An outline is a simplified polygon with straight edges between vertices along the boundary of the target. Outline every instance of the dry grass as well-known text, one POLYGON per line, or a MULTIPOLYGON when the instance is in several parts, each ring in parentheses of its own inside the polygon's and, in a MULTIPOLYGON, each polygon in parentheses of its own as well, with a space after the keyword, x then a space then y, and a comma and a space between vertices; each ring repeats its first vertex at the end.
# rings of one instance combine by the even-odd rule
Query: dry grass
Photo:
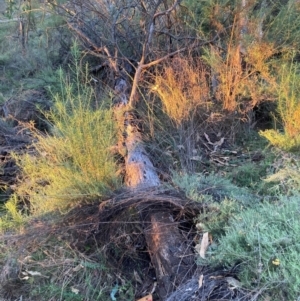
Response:
POLYGON ((80 227, 81 220, 78 225, 73 225, 66 227, 62 227, 62 225, 52 225, 41 220, 35 220, 23 235, 9 235, 5 236, 5 244, 1 242, 2 255, 0 259, 1 264, 0 275, 1 280, 0 285, 0 296, 1 300, 21 300, 20 297, 30 301, 39 300, 51 301, 66 300, 71 301, 87 300, 91 301, 100 300, 106 300, 113 283, 113 277, 109 278, 108 272, 104 264, 104 260, 99 251, 94 246, 93 253, 89 256, 77 250, 74 244, 75 242, 69 231, 72 227, 80 227))
MULTIPOLYGON (((159 144, 168 150, 163 152, 163 155, 173 156, 171 169, 182 169, 186 172, 194 172, 203 169, 203 144, 207 143, 206 134, 213 136, 213 143, 221 139, 229 141, 233 140, 235 135, 240 129, 240 115, 226 112, 221 103, 215 100, 213 95, 213 90, 211 69, 199 58, 196 59, 191 57, 183 58, 179 56, 174 58, 163 66, 163 68, 156 71, 151 88, 152 93, 161 101, 163 114, 158 110, 149 110, 151 116, 149 122, 154 124, 153 136, 159 137, 159 144)), ((166 158, 165 162, 170 158, 166 158)))

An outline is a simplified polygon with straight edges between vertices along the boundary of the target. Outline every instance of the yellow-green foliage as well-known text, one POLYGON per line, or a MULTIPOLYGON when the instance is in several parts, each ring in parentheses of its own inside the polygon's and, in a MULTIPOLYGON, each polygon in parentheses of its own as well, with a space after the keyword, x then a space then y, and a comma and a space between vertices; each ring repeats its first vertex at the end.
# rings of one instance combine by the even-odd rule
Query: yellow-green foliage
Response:
POLYGON ((284 151, 279 151, 276 159, 273 163, 271 167, 272 172, 269 176, 263 180, 270 188, 270 189, 278 194, 286 195, 292 195, 300 192, 300 158, 298 153, 288 153, 284 151), (273 186, 269 186, 270 184, 273 186))
POLYGON ((247 63, 243 66, 243 59, 241 54, 242 50, 240 45, 236 45, 234 41, 229 41, 227 47, 228 47, 226 55, 217 47, 208 47, 203 57, 204 61, 211 67, 217 81, 215 88, 215 96, 222 104, 223 109, 230 111, 239 111, 243 113, 250 111, 257 105, 267 97, 271 97, 273 93, 271 89, 275 83, 270 73, 270 67, 267 63, 268 59, 275 53, 276 49, 272 44, 263 42, 247 45, 247 52, 244 56, 244 59, 247 63))
POLYGON ((260 134, 264 137, 268 139, 270 143, 276 146, 285 150, 295 150, 299 149, 300 145, 300 82, 299 69, 298 65, 294 65, 288 66, 284 65, 281 70, 277 93, 278 95, 278 111, 281 118, 283 125, 284 131, 285 132, 281 133, 275 130, 271 130, 261 131, 260 134))
POLYGON ((299 49, 299 27, 300 21, 299 17, 300 1, 253 1, 203 0, 196 1, 190 0, 184 0, 182 3, 186 10, 185 20, 197 33, 203 40, 215 39, 206 49, 202 47, 201 52, 205 61, 210 67, 211 96, 227 111, 241 114, 244 117, 249 118, 251 110, 262 102, 274 99, 275 83, 274 69, 285 60, 292 49, 299 49))
POLYGON ((291 151, 295 151, 299 149, 300 147, 300 136, 296 137, 290 137, 286 132, 282 133, 276 130, 271 129, 271 130, 260 131, 261 136, 262 136, 269 140, 271 144, 284 150, 291 151))
POLYGON ((0 233, 5 231, 6 229, 11 228, 12 224, 11 221, 13 221, 13 227, 20 232, 23 227, 26 220, 26 218, 19 209, 18 203, 18 199, 16 195, 13 195, 10 199, 10 200, 5 203, 4 208, 4 209, 9 213, 0 217, 0 233))
MULTIPOLYGON (((22 180, 18 185, 15 194, 8 204, 12 203, 16 196, 30 204, 29 209, 31 214, 38 214, 56 210, 64 210, 77 200, 85 200, 95 196, 100 197, 109 191, 117 188, 120 183, 117 176, 117 168, 116 163, 109 148, 115 143, 116 133, 111 110, 102 108, 97 110, 92 110, 93 90, 86 88, 82 89, 79 84, 75 87, 62 80, 63 94, 55 96, 55 106, 48 118, 54 123, 52 134, 36 134, 37 142, 33 145, 37 153, 33 154, 28 153, 22 156, 15 155, 16 160, 22 171, 22 180)), ((14 212, 9 209, 10 214, 14 212)))

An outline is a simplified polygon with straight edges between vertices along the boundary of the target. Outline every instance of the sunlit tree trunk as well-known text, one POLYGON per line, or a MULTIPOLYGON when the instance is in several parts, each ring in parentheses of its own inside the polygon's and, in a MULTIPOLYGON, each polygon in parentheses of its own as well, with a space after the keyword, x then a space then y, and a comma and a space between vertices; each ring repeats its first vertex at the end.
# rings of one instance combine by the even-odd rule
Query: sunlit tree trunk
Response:
POLYGON ((142 135, 139 131, 136 118, 133 113, 129 104, 129 96, 128 91, 132 90, 126 80, 121 78, 117 82, 115 87, 116 97, 114 100, 114 107, 116 120, 118 124, 120 134, 118 144, 119 153, 124 155, 125 165, 125 182, 126 186, 132 189, 137 189, 155 187, 159 186, 160 181, 156 171, 145 149, 143 142, 142 135))
MULTIPOLYGON (((153 206, 148 206, 146 210, 140 207, 141 216, 144 226, 144 233, 152 263, 156 273, 158 291, 157 292, 161 300, 165 300, 180 284, 187 280, 192 276, 194 269, 194 254, 190 245, 187 244, 178 227, 179 224, 175 223, 169 209, 160 207, 160 204, 153 203, 153 206)), ((132 112, 127 91, 132 89, 128 89, 128 85, 124 79, 120 79, 115 87, 116 97, 114 101, 115 105, 115 115, 121 133, 120 140, 118 144, 119 152, 124 155, 125 163, 125 183, 128 188, 135 190, 145 190, 154 189, 161 184, 156 171, 147 153, 143 144, 142 134, 138 130, 134 114, 132 112)))

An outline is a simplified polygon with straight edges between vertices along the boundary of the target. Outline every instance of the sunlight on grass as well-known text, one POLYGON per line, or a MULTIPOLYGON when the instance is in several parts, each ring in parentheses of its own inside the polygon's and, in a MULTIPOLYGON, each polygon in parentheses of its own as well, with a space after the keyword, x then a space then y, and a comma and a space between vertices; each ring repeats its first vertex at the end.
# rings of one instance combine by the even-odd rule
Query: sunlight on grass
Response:
POLYGON ((176 124, 180 124, 190 118, 192 113, 195 112, 198 106, 209 106, 209 87, 206 80, 206 70, 200 60, 194 61, 178 57, 173 60, 172 64, 166 66, 161 74, 156 75, 155 79, 155 83, 152 88, 153 92, 158 95, 163 104, 166 113, 176 124))

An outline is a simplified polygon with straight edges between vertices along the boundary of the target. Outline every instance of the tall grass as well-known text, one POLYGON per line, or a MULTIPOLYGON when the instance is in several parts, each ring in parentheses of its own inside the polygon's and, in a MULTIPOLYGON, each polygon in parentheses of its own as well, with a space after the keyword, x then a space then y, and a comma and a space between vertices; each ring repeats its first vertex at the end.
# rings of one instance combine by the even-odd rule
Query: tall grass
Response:
POLYGON ((203 58, 207 64, 211 67, 211 71, 213 76, 211 79, 213 87, 213 96, 222 106, 224 111, 240 113, 242 117, 249 112, 256 106, 267 99, 271 99, 273 95, 272 87, 274 86, 274 80, 271 74, 270 64, 267 63, 268 61, 276 51, 274 45, 270 43, 261 42, 253 44, 247 45, 247 52, 243 57, 241 47, 235 40, 229 40, 227 46, 227 50, 226 54, 217 47, 211 47, 206 49, 203 58))
POLYGON ((61 93, 54 96, 55 104, 52 110, 47 116, 53 125, 50 133, 46 134, 35 132, 34 153, 28 153, 24 155, 13 155, 21 171, 21 179, 12 198, 8 202, 6 206, 9 213, 13 216, 15 205, 14 207, 16 197, 24 203, 22 210, 27 209, 30 214, 39 214, 57 210, 65 210, 78 201, 87 200, 91 198, 101 197, 120 185, 120 181, 117 175, 117 167, 116 162, 110 150, 111 146, 116 142, 116 129, 113 121, 111 109, 103 107, 97 110, 93 110, 93 91, 88 85, 88 78, 80 73, 76 64, 75 69, 75 78, 73 84, 67 79, 62 71, 60 72, 61 88, 61 93))
POLYGON ((210 88, 207 81, 207 70, 201 59, 195 59, 191 57, 184 58, 179 56, 174 58, 171 62, 164 64, 163 68, 158 68, 153 81, 151 88, 152 93, 161 101, 163 113, 163 117, 156 122, 161 128, 165 128, 162 124, 170 123, 172 133, 168 135, 170 138, 168 143, 171 143, 171 148, 175 147, 174 151, 178 156, 181 168, 187 172, 193 172, 198 164, 193 158, 197 155, 196 146, 196 137, 199 133, 198 129, 203 120, 207 119, 208 113, 213 104, 210 98, 210 88))

